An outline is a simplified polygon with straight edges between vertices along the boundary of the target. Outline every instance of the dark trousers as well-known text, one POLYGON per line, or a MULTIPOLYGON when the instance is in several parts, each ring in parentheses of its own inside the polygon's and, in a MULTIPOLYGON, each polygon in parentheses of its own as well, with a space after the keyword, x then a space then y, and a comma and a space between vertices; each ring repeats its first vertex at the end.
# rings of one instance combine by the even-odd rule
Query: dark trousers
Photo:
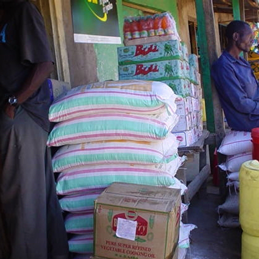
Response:
POLYGON ((48 133, 45 131, 20 107, 16 112, 14 119, 11 119, 0 110, 0 229, 0 259, 64 259, 68 258, 68 247, 62 214, 56 194, 54 178, 52 170, 50 151, 46 146, 48 133))

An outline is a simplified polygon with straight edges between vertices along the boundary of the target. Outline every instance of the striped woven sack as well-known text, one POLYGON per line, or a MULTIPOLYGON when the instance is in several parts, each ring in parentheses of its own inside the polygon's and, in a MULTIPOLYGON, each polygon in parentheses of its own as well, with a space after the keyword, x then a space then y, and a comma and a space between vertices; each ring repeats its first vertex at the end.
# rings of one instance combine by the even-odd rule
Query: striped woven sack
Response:
POLYGON ((174 176, 176 173, 182 162, 182 158, 178 157, 176 159, 167 164, 162 164, 149 166, 137 165, 118 164, 87 166, 77 167, 66 170, 62 172, 59 176, 57 180, 56 188, 57 194, 64 195, 78 194, 83 191, 87 191, 98 188, 105 188, 114 182, 121 182, 128 183, 149 185, 156 186, 171 186, 175 184, 174 176))
POLYGON ((121 141, 114 141, 92 142, 81 144, 71 145, 67 145, 60 148, 58 150, 53 157, 52 162, 54 172, 60 172, 69 168, 83 165, 106 164, 119 164, 123 163, 132 164, 141 164, 145 165, 154 164, 167 163, 175 159, 177 155, 179 142, 173 134, 169 133, 168 137, 163 140, 155 142, 147 142, 121 141))
POLYGON ((125 81, 108 81, 85 85, 74 88, 64 94, 54 101, 49 110, 49 121, 58 122, 85 115, 101 113, 119 113, 117 112, 136 114, 158 114, 165 110, 167 110, 169 114, 175 113, 176 109, 175 100, 176 96, 171 88, 163 82, 158 82, 135 80, 129 80, 125 81))
POLYGON ((178 121, 178 116, 175 114, 169 116, 165 111, 163 114, 151 116, 143 116, 128 114, 103 114, 91 115, 78 118, 59 123, 53 128, 48 137, 47 146, 58 146, 83 143, 88 142, 114 140, 148 141, 148 142, 161 140, 166 138, 178 121))

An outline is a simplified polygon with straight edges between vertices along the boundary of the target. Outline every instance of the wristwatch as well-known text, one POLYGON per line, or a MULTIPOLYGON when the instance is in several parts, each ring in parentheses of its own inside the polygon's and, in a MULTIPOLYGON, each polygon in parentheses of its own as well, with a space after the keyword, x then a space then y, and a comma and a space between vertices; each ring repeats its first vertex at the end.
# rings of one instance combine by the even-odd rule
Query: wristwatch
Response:
POLYGON ((8 102, 10 105, 16 107, 18 105, 18 101, 16 97, 15 96, 11 96, 10 98, 9 96, 8 102))

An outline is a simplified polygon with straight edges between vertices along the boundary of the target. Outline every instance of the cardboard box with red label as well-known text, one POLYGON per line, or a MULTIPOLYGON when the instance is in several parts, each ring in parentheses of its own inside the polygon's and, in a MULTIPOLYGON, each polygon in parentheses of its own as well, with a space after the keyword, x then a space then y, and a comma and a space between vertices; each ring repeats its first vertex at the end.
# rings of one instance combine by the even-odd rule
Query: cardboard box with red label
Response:
POLYGON ((189 68, 187 62, 180 60, 168 60, 164 61, 152 62, 145 63, 126 65, 120 65, 118 69, 119 75, 119 80, 130 80, 134 79, 143 80, 148 80, 163 81, 173 79, 185 79, 188 74, 189 77, 189 68))
POLYGON ((171 188, 122 183, 113 183, 95 200, 95 224, 94 247, 94 255, 98 257, 102 257, 114 259, 121 258, 126 258, 131 259, 135 258, 142 259, 154 258, 159 259, 171 259, 177 252, 179 233, 180 209, 181 199, 180 190, 171 188))
POLYGON ((154 42, 150 43, 142 44, 117 48, 118 60, 119 65, 136 64, 145 62, 158 61, 176 59, 183 59, 182 46, 179 40, 171 40, 169 41, 154 42))

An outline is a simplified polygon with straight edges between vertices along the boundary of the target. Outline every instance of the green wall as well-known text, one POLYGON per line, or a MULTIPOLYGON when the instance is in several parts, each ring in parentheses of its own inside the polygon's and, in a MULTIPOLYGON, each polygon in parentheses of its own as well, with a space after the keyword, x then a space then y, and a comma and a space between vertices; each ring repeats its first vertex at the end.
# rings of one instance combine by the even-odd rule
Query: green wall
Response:
MULTIPOLYGON (((112 79, 113 80, 118 80, 118 75, 117 52, 117 47, 123 46, 123 42, 121 45, 115 44, 94 44, 94 47, 97 59, 97 74, 99 81, 103 81, 112 79)), ((129 3, 136 4, 163 12, 167 11, 171 12, 175 19, 178 26, 178 24, 177 0, 159 0, 159 9, 158 7, 157 0, 147 0, 143 1, 139 0, 127 0, 129 1, 124 1, 129 3)), ((122 4, 122 0, 117 0, 117 5, 119 25, 122 42, 123 40, 123 25, 124 17, 129 16, 142 16, 142 11, 138 10, 124 6, 122 4)))

